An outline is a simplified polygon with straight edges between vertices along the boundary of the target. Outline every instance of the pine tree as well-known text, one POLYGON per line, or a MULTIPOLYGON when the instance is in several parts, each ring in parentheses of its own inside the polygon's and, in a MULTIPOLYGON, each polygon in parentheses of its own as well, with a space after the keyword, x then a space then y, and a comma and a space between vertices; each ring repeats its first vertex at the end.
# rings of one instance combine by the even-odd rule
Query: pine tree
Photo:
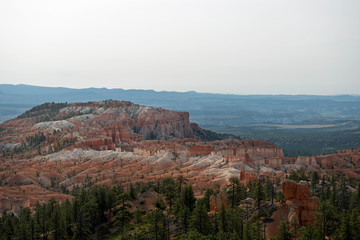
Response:
POLYGON ((251 239, 254 240, 262 240, 264 239, 263 234, 263 228, 260 222, 261 221, 256 221, 251 227, 251 239))
POLYGON ((264 199, 264 191, 263 186, 258 179, 255 183, 255 190, 254 195, 256 203, 257 209, 260 210, 261 203, 264 199))
POLYGON ((190 211, 191 213, 193 210, 196 202, 196 198, 194 196, 194 192, 192 186, 193 185, 185 185, 182 189, 180 195, 180 205, 182 206, 186 206, 190 211))
POLYGON ((360 208, 356 208, 352 210, 350 218, 350 226, 352 230, 352 234, 354 237, 354 239, 360 239, 360 217, 359 219, 360 213, 360 208))
POLYGON ((70 238, 73 234, 72 229, 72 227, 74 220, 72 212, 72 206, 71 202, 67 199, 61 206, 64 220, 65 230, 66 233, 65 234, 66 238, 70 238))
POLYGON ((278 231, 275 239, 278 240, 289 240, 293 239, 292 235, 289 230, 288 224, 286 222, 282 221, 279 226, 278 229, 278 231))
POLYGON ((291 180, 298 182, 299 181, 299 177, 298 173, 293 170, 292 169, 288 178, 291 180))
POLYGON ((177 178, 176 183, 177 181, 178 188, 178 192, 181 192, 182 190, 183 185, 187 182, 187 179, 181 175, 180 174, 177 178))
POLYGON ((243 235, 243 239, 246 240, 252 240, 251 229, 251 225, 249 221, 247 220, 246 219, 244 226, 243 235))
POLYGON ((313 224, 309 224, 304 227, 301 227, 299 231, 300 233, 298 240, 323 240, 323 237, 321 224, 317 223, 313 224))
POLYGON ((101 223, 101 218, 99 212, 98 206, 96 203, 96 201, 93 196, 89 196, 88 200, 81 205, 87 210, 87 215, 88 215, 90 219, 91 229, 92 231, 95 230, 96 225, 100 223, 101 223))
MULTIPOLYGON (((353 232, 350 220, 350 217, 347 211, 344 211, 341 218, 341 224, 339 229, 338 238, 336 239, 343 240, 352 240, 353 238, 353 232)), ((357 226, 352 226, 355 227, 357 226)))
POLYGON ((20 215, 18 223, 15 225, 17 226, 16 231, 16 238, 19 239, 25 239, 23 240, 31 239, 31 232, 32 232, 30 223, 31 221, 31 212, 29 208, 23 208, 20 213, 20 215))
POLYGON ((119 197, 119 206, 120 204, 116 218, 116 222, 120 228, 120 230, 122 233, 124 232, 125 228, 130 221, 132 217, 131 212, 130 214, 129 208, 131 207, 129 203, 128 205, 128 202, 130 198, 128 194, 126 193, 121 193, 119 197))
POLYGON ((169 209, 172 210, 172 206, 175 198, 177 194, 176 190, 176 184, 173 178, 169 177, 163 179, 162 184, 162 188, 161 186, 162 191, 161 191, 165 196, 165 198, 167 202, 169 205, 169 209))
POLYGON ((327 236, 332 236, 335 232, 338 225, 339 220, 336 208, 330 203, 329 204, 326 200, 325 202, 321 203, 317 213, 315 213, 316 220, 320 223, 322 234, 323 240, 327 236))
POLYGON ((240 195, 238 191, 239 189, 240 182, 238 178, 236 177, 232 177, 229 179, 229 183, 227 187, 229 188, 228 192, 228 197, 231 202, 231 207, 233 208, 238 205, 238 203, 240 199, 240 195))
POLYGON ((165 217, 162 211, 157 209, 153 211, 148 215, 149 226, 149 230, 151 239, 160 240, 164 240, 168 238, 167 231, 167 222, 165 217))
POLYGON ((221 202, 220 209, 218 216, 218 223, 220 231, 224 232, 225 234, 227 231, 228 223, 227 212, 225 208, 225 206, 223 202, 221 202))
POLYGON ((63 239, 65 234, 66 234, 65 223, 64 224, 63 214, 61 211, 60 207, 57 203, 54 207, 52 215, 50 221, 50 226, 51 238, 54 240, 56 240, 63 239))
POLYGON ((38 227, 35 220, 34 216, 31 216, 30 221, 30 229, 31 233, 30 234, 31 238, 29 239, 39 239, 39 232, 38 227))
POLYGON ((0 237, 1 240, 4 239, 8 239, 10 234, 9 231, 8 226, 6 226, 6 223, 8 216, 6 212, 6 210, 4 210, 2 214, 2 218, 0 218, 0 233, 2 233, 0 237))
POLYGON ((274 197, 274 188, 273 184, 267 176, 265 183, 265 198, 266 200, 270 200, 272 201, 274 197))
POLYGON ((35 215, 36 223, 39 229, 41 235, 43 239, 46 239, 49 225, 48 221, 49 221, 48 215, 46 209, 47 208, 45 203, 41 204, 39 202, 36 204, 35 211, 35 215))
POLYGON ((305 170, 304 168, 300 168, 298 171, 299 179, 299 181, 307 181, 309 180, 307 176, 306 175, 305 170))
POLYGON ((340 195, 341 208, 343 209, 347 209, 349 208, 350 198, 348 190, 346 184, 345 180, 342 176, 340 183, 340 190, 339 188, 340 195))
POLYGON ((106 219, 104 212, 108 209, 108 200, 109 192, 107 187, 103 186, 99 186, 95 185, 92 189, 92 193, 94 196, 95 201, 97 206, 98 213, 96 214, 98 215, 100 219, 96 222, 100 223, 105 221, 106 219))
POLYGON ((214 192, 213 190, 208 188, 208 190, 207 188, 203 198, 203 202, 205 203, 205 207, 206 206, 208 211, 210 211, 210 198, 212 194, 213 196, 214 192))
POLYGON ((138 224, 142 222, 142 218, 143 214, 145 211, 138 208, 133 212, 134 218, 134 220, 136 224, 138 224))
POLYGON ((156 200, 154 202, 154 206, 159 210, 164 210, 166 209, 166 205, 161 195, 157 195, 156 200))
POLYGON ((180 238, 182 240, 212 240, 214 239, 210 236, 205 236, 196 231, 190 231, 192 232, 188 232, 190 233, 180 238))
POLYGON ((136 200, 136 191, 134 187, 132 182, 131 182, 128 190, 128 194, 130 198, 134 200, 135 198, 136 200))
POLYGON ((311 186, 313 193, 315 190, 316 185, 319 183, 319 176, 317 172, 315 170, 313 173, 312 171, 311 178, 311 186))
POLYGON ((243 233, 243 214, 241 209, 237 208, 231 209, 231 208, 227 210, 228 226, 228 231, 233 234, 232 235, 234 239, 242 239, 243 233))
POLYGON ((278 191, 280 192, 277 192, 276 197, 277 201, 281 203, 282 206, 285 206, 286 204, 286 200, 284 195, 282 191, 278 191))
POLYGON ((177 214, 177 219, 179 223, 181 228, 185 234, 188 232, 190 216, 191 216, 191 213, 188 207, 186 206, 182 206, 184 207, 181 207, 177 214))
POLYGON ((81 206, 78 213, 76 218, 75 229, 73 239, 76 240, 84 240, 89 239, 89 238, 91 234, 91 230, 90 217, 87 209, 83 206, 81 206))
POLYGON ((192 230, 196 230, 198 232, 203 235, 208 235, 212 232, 212 228, 207 211, 206 206, 202 204, 197 204, 196 207, 195 207, 190 220, 190 227, 192 230))

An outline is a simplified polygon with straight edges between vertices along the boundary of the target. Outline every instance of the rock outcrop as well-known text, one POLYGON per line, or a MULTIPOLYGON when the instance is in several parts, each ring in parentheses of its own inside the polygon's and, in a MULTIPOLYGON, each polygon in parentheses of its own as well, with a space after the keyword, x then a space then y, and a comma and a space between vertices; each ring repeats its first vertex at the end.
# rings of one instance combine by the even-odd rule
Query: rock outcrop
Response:
POLYGON ((337 175, 340 173, 345 176, 354 178, 360 180, 360 148, 355 150, 347 149, 338 151, 334 154, 319 156, 315 158, 317 163, 320 167, 322 169, 330 175, 337 175))
POLYGON ((286 201, 286 205, 289 207, 288 222, 295 222, 297 221, 303 226, 309 223, 313 223, 315 219, 313 213, 320 204, 319 198, 315 197, 310 198, 310 194, 307 182, 301 181, 299 184, 291 180, 285 180, 282 184, 282 190, 286 201))
POLYGON ((258 176, 255 172, 251 170, 252 171, 246 171, 246 170, 242 168, 241 170, 240 168, 240 172, 239 177, 240 181, 244 183, 245 184, 249 182, 250 181, 255 181, 258 177, 258 176))

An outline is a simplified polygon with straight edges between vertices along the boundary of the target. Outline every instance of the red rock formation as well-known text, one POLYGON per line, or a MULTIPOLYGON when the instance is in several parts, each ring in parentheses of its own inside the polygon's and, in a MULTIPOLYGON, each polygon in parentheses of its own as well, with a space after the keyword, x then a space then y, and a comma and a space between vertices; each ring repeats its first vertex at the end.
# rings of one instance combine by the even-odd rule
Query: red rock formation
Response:
POLYGON ((89 148, 96 150, 115 150, 115 144, 113 144, 112 139, 112 138, 107 137, 105 138, 94 138, 88 139, 79 143, 76 143, 74 147, 89 148))
POLYGON ((54 136, 47 136, 46 138, 46 142, 50 144, 56 141, 56 137, 54 136))
POLYGON ((252 171, 246 171, 242 168, 240 171, 240 175, 239 177, 241 182, 243 182, 245 184, 250 181, 253 181, 258 178, 257 174, 252 171))
POLYGON ((191 146, 191 147, 189 151, 189 155, 193 156, 200 155, 206 155, 210 154, 213 150, 213 147, 209 145, 195 145, 191 146))
POLYGON ((245 151, 244 157, 246 162, 251 162, 251 159, 248 153, 246 152, 245 151))
POLYGON ((309 188, 307 182, 303 182, 297 183, 291 180, 285 180, 282 184, 282 190, 286 201, 286 205, 289 207, 290 211, 288 217, 288 222, 298 221, 303 226, 309 223, 314 223, 314 217, 313 213, 320 204, 319 198, 315 197, 310 198, 309 188))
POLYGON ((224 203, 226 209, 227 208, 228 208, 230 203, 228 197, 227 199, 226 192, 224 191, 222 191, 218 193, 216 197, 213 195, 210 196, 210 211, 214 211, 219 212, 221 207, 221 204, 224 203))
POLYGON ((114 125, 115 126, 108 126, 106 127, 102 130, 97 132, 96 135, 99 136, 105 136, 111 138, 113 143, 117 145, 123 142, 127 142, 128 143, 132 142, 129 131, 124 128, 123 127, 114 125))
POLYGON ((42 188, 38 186, 30 185, 23 185, 25 186, 8 187, 0 186, 0 215, 3 211, 12 212, 16 214, 19 214, 22 208, 27 207, 33 209, 38 201, 47 201, 51 199, 49 198, 54 198, 61 202, 65 201, 67 199, 72 200, 73 198, 72 196, 58 193, 47 190, 42 188))
POLYGON ((277 169, 281 168, 282 164, 282 159, 278 157, 272 157, 266 160, 268 160, 268 165, 272 168, 277 169))
POLYGON ((329 175, 336 175, 340 173, 346 177, 350 177, 360 180, 360 173, 359 175, 360 168, 360 148, 354 150, 349 149, 338 151, 334 154, 319 156, 315 157, 315 159, 320 168, 325 170, 329 175))
POLYGON ((307 156, 298 156, 297 160, 296 160, 295 164, 300 164, 306 166, 311 166, 317 168, 319 167, 314 156, 309 157, 307 156))
MULTIPOLYGON (((277 148, 272 144, 268 143, 264 144, 263 142, 259 141, 253 141, 255 142, 251 142, 251 145, 244 145, 247 147, 242 147, 238 148, 236 152, 237 156, 242 157, 248 154, 250 159, 260 159, 264 157, 269 157, 267 158, 273 157, 277 157, 282 159, 285 157, 281 148, 277 148)), ((244 141, 245 144, 249 144, 249 142, 248 141, 244 141)))
POLYGON ((130 102, 110 101, 100 101, 98 102, 64 104, 58 109, 54 109, 54 104, 43 104, 32 109, 15 119, 7 121, 0 125, 2 128, 7 129, 10 134, 4 135, 0 138, 0 142, 4 144, 9 143, 19 143, 27 136, 34 135, 40 131, 47 135, 52 135, 54 130, 57 130, 56 136, 47 136, 46 144, 53 144, 56 140, 66 136, 75 137, 80 141, 77 146, 83 146, 92 148, 98 150, 114 149, 123 143, 129 143, 146 139, 192 138, 196 138, 189 121, 189 113, 172 111, 159 108, 155 108, 137 105, 130 102))

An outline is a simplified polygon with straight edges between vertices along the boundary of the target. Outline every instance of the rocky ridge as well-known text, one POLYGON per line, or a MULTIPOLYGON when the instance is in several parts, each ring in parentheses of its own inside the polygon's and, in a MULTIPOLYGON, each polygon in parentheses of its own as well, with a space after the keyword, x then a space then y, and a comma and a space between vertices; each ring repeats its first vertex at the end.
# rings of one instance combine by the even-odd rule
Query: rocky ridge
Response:
POLYGON ((0 136, 0 141, 3 147, 9 143, 17 143, 26 142, 26 138, 33 136, 37 133, 40 132, 47 136, 47 142, 50 146, 41 150, 45 153, 52 152, 62 141, 71 140, 76 147, 85 148, 89 148, 97 150, 114 150, 120 145, 124 143, 129 143, 146 139, 192 138, 196 138, 189 121, 189 113, 185 112, 178 112, 157 108, 143 106, 124 101, 98 101, 100 102, 77 103, 65 104, 47 103, 36 107, 26 112, 15 119, 9 120, 0 125, 3 130, 0 136))

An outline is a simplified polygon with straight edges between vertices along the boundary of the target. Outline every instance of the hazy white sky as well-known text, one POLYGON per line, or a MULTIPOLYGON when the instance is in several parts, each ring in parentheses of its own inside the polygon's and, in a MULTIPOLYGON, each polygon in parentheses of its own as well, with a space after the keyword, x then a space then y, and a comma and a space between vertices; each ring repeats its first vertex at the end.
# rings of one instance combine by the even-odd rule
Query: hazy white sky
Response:
POLYGON ((61 86, 77 88, 94 87, 145 89, 231 93, 244 94, 360 94, 360 0, 218 0, 113 0, 84 1, 68 0, 0 0, 0 83, 27 84, 47 86, 61 86))

